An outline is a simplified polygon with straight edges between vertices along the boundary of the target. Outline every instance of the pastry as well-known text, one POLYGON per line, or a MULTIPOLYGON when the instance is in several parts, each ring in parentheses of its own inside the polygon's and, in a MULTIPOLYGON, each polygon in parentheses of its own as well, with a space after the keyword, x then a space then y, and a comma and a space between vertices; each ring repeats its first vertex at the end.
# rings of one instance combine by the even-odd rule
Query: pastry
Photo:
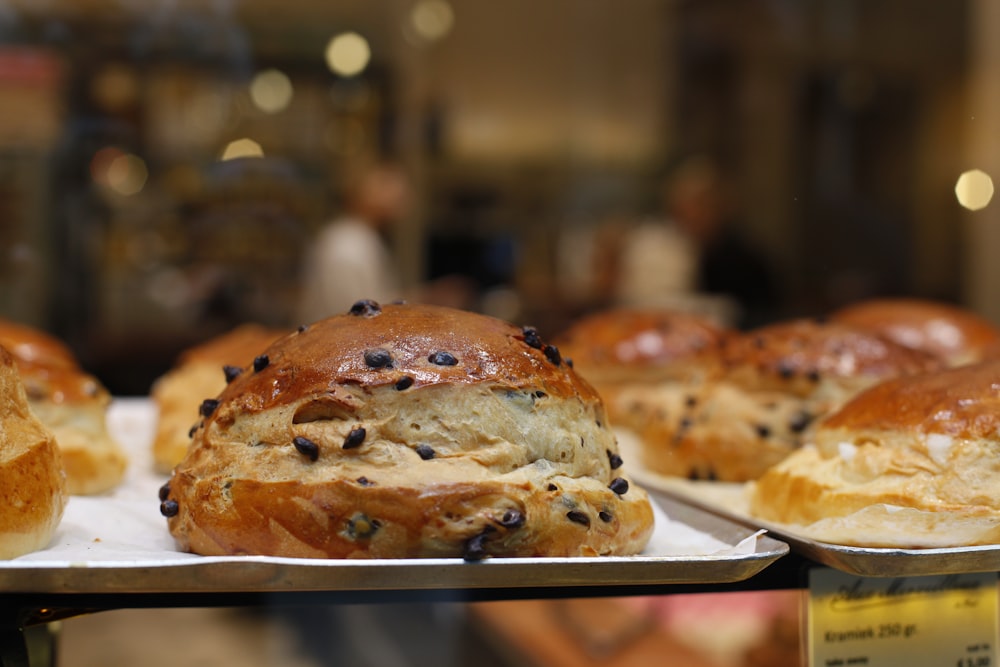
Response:
POLYGON ((1000 544, 1000 362, 992 361, 885 381, 862 392, 826 418, 816 428, 810 443, 770 470, 750 487, 750 512, 759 519, 794 526, 798 532, 818 540, 856 546, 913 548, 1000 544))
POLYGON ((572 323, 555 341, 565 357, 572 360, 577 371, 598 390, 604 399, 614 424, 619 424, 617 412, 617 392, 632 387, 642 388, 659 383, 694 382, 702 380, 718 358, 717 351, 722 340, 732 332, 706 316, 671 309, 622 307, 592 313, 572 323))
POLYGON ((662 475, 703 480, 739 482, 755 479, 800 446, 812 423, 866 387, 886 378, 940 368, 940 362, 933 356, 843 324, 796 318, 726 337, 703 381, 670 385, 622 394, 620 399, 631 415, 625 423, 636 433, 644 467, 662 475))
POLYGON ((626 475, 599 396, 537 332, 482 315, 441 307, 360 301, 347 313, 321 320, 278 340, 233 378, 220 394, 201 403, 202 417, 188 452, 161 491, 161 509, 180 548, 205 555, 242 554, 329 558, 461 557, 472 561, 491 556, 596 556, 640 553, 652 533, 653 515, 649 498, 626 475))
POLYGON ((15 361, 31 407, 41 421, 53 434, 60 448, 67 479, 67 488, 70 494, 85 495, 102 493, 116 487, 124 477, 128 461, 123 448, 108 432, 106 418, 111 399, 110 394, 97 378, 81 369, 69 347, 54 337, 33 327, 7 321, 0 321, 0 344, 9 350, 15 361))
POLYGON ((248 322, 187 350, 179 356, 174 367, 156 380, 149 393, 157 409, 157 422, 152 447, 154 466, 158 472, 168 473, 183 457, 191 440, 191 431, 198 418, 198 408, 204 398, 216 395, 226 387, 226 373, 231 373, 245 366, 270 344, 286 332, 248 322))
POLYGON ((864 301, 843 307, 830 315, 833 320, 874 331, 902 345, 927 351, 940 357, 949 365, 958 365, 984 360, 1000 343, 1000 328, 978 314, 959 306, 943 302, 913 298, 884 298, 864 301))
POLYGON ((50 541, 62 517, 66 503, 66 483, 59 450, 53 435, 35 416, 29 407, 27 397, 13 358, 4 348, 0 347, 0 496, 4 501, 0 507, 0 558, 9 559, 44 548, 50 541))

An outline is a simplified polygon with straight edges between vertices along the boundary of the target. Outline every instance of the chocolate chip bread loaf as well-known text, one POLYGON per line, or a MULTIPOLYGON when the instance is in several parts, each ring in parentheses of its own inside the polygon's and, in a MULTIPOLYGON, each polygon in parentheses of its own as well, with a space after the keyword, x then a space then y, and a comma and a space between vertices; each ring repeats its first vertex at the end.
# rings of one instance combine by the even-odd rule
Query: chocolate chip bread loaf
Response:
POLYGON ((899 345, 870 332, 838 323, 801 319, 785 321, 725 338, 703 381, 679 385, 667 385, 621 396, 631 414, 627 422, 641 439, 642 464, 660 474, 696 479, 741 482, 755 479, 800 446, 811 424, 860 391, 883 379, 941 368, 941 362, 933 355, 899 345))
POLYGON ((653 531, 653 513, 646 493, 628 480, 599 395, 564 362, 558 349, 543 342, 536 331, 477 314, 442 307, 377 304, 363 300, 348 313, 322 320, 278 340, 238 374, 219 395, 202 402, 202 418, 187 454, 161 492, 161 509, 180 548, 203 554, 248 554, 332 558, 461 557, 474 561, 489 556, 584 556, 640 553, 653 531))
POLYGON ((954 304, 918 298, 881 298, 857 302, 839 309, 831 315, 830 319, 877 333, 899 344, 931 353, 943 360, 948 365, 953 366, 980 361, 995 354, 1000 344, 1000 327, 974 312, 954 304))
POLYGON ((596 388, 604 401, 613 425, 634 428, 632 421, 633 414, 626 409, 627 402, 620 397, 624 394, 630 396, 666 386, 685 386, 703 381, 708 374, 714 373, 720 344, 732 331, 705 316, 666 308, 619 307, 592 313, 572 323, 555 341, 564 355, 572 359, 576 370, 596 388))

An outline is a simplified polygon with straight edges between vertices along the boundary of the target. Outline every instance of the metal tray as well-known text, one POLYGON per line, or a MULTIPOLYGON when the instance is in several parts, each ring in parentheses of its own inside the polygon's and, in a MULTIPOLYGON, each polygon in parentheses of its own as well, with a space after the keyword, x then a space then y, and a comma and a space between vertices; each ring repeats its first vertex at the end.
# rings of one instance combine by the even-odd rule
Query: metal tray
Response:
POLYGON ((764 536, 752 537, 755 531, 681 503, 664 500, 659 506, 675 520, 695 526, 717 538, 735 543, 750 537, 755 542, 750 552, 687 556, 650 553, 627 557, 533 558, 493 558, 471 564, 458 559, 336 560, 263 557, 192 557, 179 560, 99 560, 61 563, 29 560, 0 562, 0 592, 58 593, 263 592, 348 591, 584 586, 617 586, 736 582, 749 578, 789 551, 787 545, 764 536))
POLYGON ((937 575, 1000 571, 1000 545, 919 549, 859 547, 826 543, 797 534, 788 527, 759 520, 741 510, 744 485, 707 482, 694 482, 678 478, 667 478, 641 469, 633 471, 633 477, 645 487, 723 518, 748 527, 767 530, 769 535, 789 544, 792 551, 818 563, 858 576, 891 577, 937 575))
POLYGON ((728 583, 748 579, 788 552, 788 546, 745 526, 666 497, 656 497, 657 526, 648 552, 628 557, 525 558, 491 558, 477 563, 456 559, 409 559, 341 560, 280 558, 255 556, 207 557, 177 552, 158 510, 157 490, 166 478, 153 474, 148 449, 156 412, 147 401, 132 399, 115 401, 108 420, 132 457, 126 481, 109 496, 91 498, 73 497, 50 548, 0 563, 0 593, 184 593, 443 590, 486 588, 582 587, 728 583), (686 540, 699 546, 685 553, 686 540))

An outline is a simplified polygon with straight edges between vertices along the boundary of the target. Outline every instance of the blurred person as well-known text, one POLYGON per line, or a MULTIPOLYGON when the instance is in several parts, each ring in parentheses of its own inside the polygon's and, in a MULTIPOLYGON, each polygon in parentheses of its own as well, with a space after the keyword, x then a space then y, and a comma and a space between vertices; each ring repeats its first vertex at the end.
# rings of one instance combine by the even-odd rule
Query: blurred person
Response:
POLYGON ((407 286, 403 284, 388 243, 388 235, 392 227, 409 213, 414 196, 410 179, 402 168, 392 163, 384 162, 360 168, 348 178, 343 191, 343 211, 321 229, 305 251, 298 312, 300 322, 311 322, 348 310, 358 299, 372 299, 378 302, 389 302, 400 299, 466 308, 472 303, 474 291, 469 281, 450 275, 421 285, 407 286))
POLYGON ((775 290, 770 268, 765 258, 740 231, 734 197, 719 167, 707 157, 693 157, 681 163, 666 179, 661 192, 664 215, 634 227, 623 243, 617 292, 619 302, 637 305, 664 305, 702 311, 734 326, 748 327, 768 321, 775 311, 775 290))
POLYGON ((369 298, 380 302, 403 298, 400 279, 386 240, 386 235, 392 226, 406 211, 411 204, 412 193, 409 182, 402 170, 392 164, 379 164, 361 170, 349 179, 344 189, 342 213, 321 228, 306 250, 298 314, 301 321, 311 322, 335 313, 347 311, 353 303, 362 298, 369 298))
POLYGON ((730 296, 739 307, 738 323, 747 326, 762 324, 771 317, 774 306, 775 290, 770 267, 765 258, 741 232, 733 193, 720 168, 707 158, 694 158, 682 166, 667 183, 665 194, 667 211, 671 219, 694 244, 697 254, 697 288, 704 293, 730 296))

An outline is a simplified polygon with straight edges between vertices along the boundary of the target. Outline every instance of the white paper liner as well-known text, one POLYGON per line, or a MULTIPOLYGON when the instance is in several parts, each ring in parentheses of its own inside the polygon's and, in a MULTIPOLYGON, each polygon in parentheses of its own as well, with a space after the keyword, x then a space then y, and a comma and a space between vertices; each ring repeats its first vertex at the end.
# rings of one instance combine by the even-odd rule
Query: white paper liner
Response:
MULTIPOLYGON (((0 567, 23 567, 26 561, 37 567, 120 567, 181 564, 196 559, 222 561, 248 558, 244 556, 208 557, 178 551, 159 509, 158 489, 168 480, 167 476, 154 472, 151 446, 157 409, 147 398, 117 398, 112 404, 108 417, 109 428, 129 453, 130 463, 123 483, 109 493, 98 496, 74 496, 70 498, 62 521, 48 548, 7 561, 0 561, 0 567)), ((731 558, 754 554, 759 533, 755 533, 736 544, 728 544, 699 529, 669 518, 661 507, 654 502, 656 529, 642 556, 731 558)), ((301 560, 264 557, 251 557, 284 562, 301 560)))

